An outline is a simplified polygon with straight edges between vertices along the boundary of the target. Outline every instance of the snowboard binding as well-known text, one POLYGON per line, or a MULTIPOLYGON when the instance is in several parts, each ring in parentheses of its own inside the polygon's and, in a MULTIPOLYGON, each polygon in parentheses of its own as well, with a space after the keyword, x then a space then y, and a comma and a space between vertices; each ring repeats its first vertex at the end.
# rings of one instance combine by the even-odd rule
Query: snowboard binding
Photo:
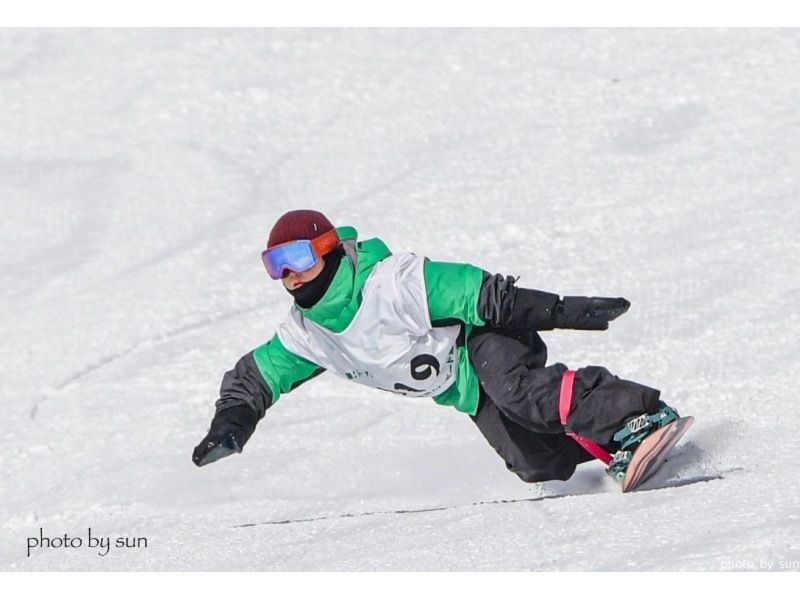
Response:
POLYGON ((633 458, 634 453, 644 440, 654 432, 679 419, 679 413, 662 401, 660 401, 658 411, 654 414, 643 414, 629 420, 613 437, 614 441, 620 443, 621 447, 614 455, 606 470, 608 474, 618 482, 623 483, 629 466, 633 458))

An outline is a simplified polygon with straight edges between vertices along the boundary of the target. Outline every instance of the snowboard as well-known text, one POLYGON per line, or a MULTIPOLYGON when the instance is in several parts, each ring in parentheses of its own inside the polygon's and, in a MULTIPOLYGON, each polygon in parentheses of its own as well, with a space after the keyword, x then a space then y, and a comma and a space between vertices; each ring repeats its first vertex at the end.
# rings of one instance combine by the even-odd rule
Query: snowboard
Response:
POLYGON ((646 437, 635 451, 626 472, 622 485, 622 492, 630 492, 635 490, 652 477, 664 463, 669 453, 676 444, 694 422, 694 417, 688 416, 677 419, 646 437))

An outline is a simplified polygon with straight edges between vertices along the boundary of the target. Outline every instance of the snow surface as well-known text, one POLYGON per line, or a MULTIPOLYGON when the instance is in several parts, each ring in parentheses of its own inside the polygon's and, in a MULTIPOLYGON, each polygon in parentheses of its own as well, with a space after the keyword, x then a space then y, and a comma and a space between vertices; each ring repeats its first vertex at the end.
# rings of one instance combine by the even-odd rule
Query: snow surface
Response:
POLYGON ((800 570, 797 382, 800 290, 798 260, 800 141, 800 30, 331 30, 0 30, 0 104, 2 443, 0 454, 0 570, 764 570, 800 570), (189 455, 207 430, 222 375, 241 355, 270 338, 291 300, 264 272, 258 256, 272 222, 286 210, 311 206, 393 248, 522 276, 520 284, 565 294, 624 295, 633 308, 606 333, 546 332, 551 361, 603 365, 619 375, 662 389, 665 400, 698 419, 654 490, 622 495, 597 462, 581 466, 571 481, 527 485, 510 473, 467 416, 424 399, 406 399, 323 375, 284 397, 265 417, 243 454, 198 470, 189 455), (96 537, 147 538, 147 548, 111 548, 106 557, 85 546, 88 527, 96 537), (82 548, 26 549, 39 533, 83 539, 82 548))

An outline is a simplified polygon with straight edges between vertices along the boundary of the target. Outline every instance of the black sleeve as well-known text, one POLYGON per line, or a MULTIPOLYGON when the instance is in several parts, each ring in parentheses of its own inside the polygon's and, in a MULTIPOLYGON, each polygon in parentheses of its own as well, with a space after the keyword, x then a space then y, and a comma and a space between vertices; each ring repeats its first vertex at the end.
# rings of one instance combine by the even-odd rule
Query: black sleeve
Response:
POLYGON ((273 398, 271 390, 262 376, 256 364, 251 351, 240 359, 236 364, 233 370, 226 372, 223 378, 220 390, 220 397, 215 404, 217 413, 228 408, 244 404, 249 405, 256 413, 259 419, 263 417, 266 411, 273 403, 273 398))
POLYGON ((559 295, 531 289, 519 288, 515 286, 517 279, 512 276, 506 277, 500 274, 492 274, 485 272, 479 297, 478 314, 488 325, 496 328, 546 330, 552 330, 555 326, 555 311, 560 299, 559 295))

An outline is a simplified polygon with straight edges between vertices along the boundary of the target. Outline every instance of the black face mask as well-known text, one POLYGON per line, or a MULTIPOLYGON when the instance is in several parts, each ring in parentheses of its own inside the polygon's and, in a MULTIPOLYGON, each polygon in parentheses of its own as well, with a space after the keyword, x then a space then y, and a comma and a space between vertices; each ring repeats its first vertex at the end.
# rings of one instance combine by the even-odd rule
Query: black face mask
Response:
POLYGON ((293 290, 286 289, 292 295, 299 306, 307 309, 314 306, 324 295, 328 289, 337 271, 342 258, 345 254, 343 248, 339 247, 323 258, 325 264, 321 273, 312 281, 303 285, 300 288, 293 290))

